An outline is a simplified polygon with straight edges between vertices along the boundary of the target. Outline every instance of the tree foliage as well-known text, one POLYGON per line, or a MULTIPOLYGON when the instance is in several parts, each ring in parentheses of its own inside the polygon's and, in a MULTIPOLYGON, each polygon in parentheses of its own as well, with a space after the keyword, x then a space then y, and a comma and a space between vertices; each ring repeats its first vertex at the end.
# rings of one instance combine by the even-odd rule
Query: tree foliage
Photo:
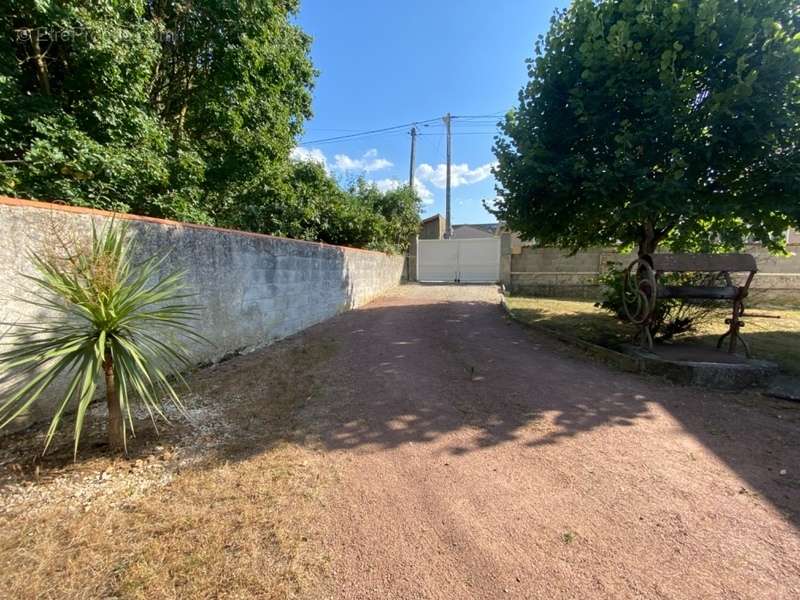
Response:
POLYGON ((800 7, 792 0, 575 0, 570 8, 553 16, 549 33, 536 44, 536 57, 528 62, 529 81, 519 94, 519 107, 508 114, 503 125, 504 136, 496 141, 498 192, 501 197, 494 213, 528 238, 576 250, 595 245, 638 243, 640 252, 652 252, 660 242, 673 248, 738 247, 748 237, 780 250, 788 227, 800 225, 800 7))
POLYGON ((11 0, 11 10, 2 15, 3 35, 0 50, 0 152, 3 162, 0 183, 2 191, 102 208, 205 222, 211 222, 253 180, 278 163, 285 161, 310 107, 314 71, 308 56, 310 38, 287 20, 296 9, 296 0, 238 0, 179 2, 151 0, 74 0, 70 2, 11 0))
MULTIPOLYGON (((309 57, 311 39, 291 21, 299 0, 9 0, 0 23, 0 193, 154 216, 351 244, 387 245, 388 238, 358 229, 369 223, 348 224, 349 212, 358 208, 330 178, 289 160, 289 154, 311 111, 311 94, 315 73, 309 57)), ((357 212, 362 221, 373 217, 357 212)))
POLYGON ((316 240, 334 244, 347 245, 391 252, 404 252, 411 236, 418 232, 420 201, 416 193, 408 186, 382 192, 373 184, 361 179, 348 186, 339 185, 320 164, 309 162, 291 162, 282 178, 265 180, 242 196, 241 200, 225 216, 225 220, 237 228, 268 232, 297 239, 316 240))

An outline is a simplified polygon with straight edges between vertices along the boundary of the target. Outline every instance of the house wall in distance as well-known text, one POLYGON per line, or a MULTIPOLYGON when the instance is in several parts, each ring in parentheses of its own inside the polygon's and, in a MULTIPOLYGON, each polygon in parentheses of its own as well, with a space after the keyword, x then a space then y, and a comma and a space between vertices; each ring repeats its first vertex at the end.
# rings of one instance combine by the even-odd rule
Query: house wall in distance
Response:
POLYGON ((419 239, 441 239, 443 238, 446 225, 446 221, 442 215, 437 214, 422 221, 420 228, 419 239))

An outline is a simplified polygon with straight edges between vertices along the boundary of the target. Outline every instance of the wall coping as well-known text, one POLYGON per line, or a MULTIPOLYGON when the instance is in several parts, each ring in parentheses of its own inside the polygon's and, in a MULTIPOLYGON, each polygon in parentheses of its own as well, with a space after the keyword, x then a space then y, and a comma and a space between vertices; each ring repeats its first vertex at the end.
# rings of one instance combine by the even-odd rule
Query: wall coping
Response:
POLYGON ((86 207, 17 198, 0 195, 0 206, 6 206, 58 211, 68 213, 88 215, 162 225, 177 228, 184 228, 238 235, 249 237, 277 240, 349 251, 363 252, 388 256, 397 256, 402 258, 402 254, 394 255, 379 251, 291 238, 241 230, 192 223, 126 213, 121 213, 86 207))
MULTIPOLYGON (((597 252, 619 254, 624 256, 637 254, 635 250, 627 252, 623 252, 613 247, 599 246, 578 250, 578 253, 597 252)), ((571 249, 554 246, 544 246, 534 245, 523 242, 522 246, 522 250, 550 250, 561 251, 567 254, 572 253, 571 249)), ((743 246, 744 250, 751 249, 766 249, 761 243, 748 243, 743 246)), ((800 241, 791 241, 786 244, 787 248, 796 248, 800 249, 800 241)), ((781 255, 772 255, 779 257, 781 255)))

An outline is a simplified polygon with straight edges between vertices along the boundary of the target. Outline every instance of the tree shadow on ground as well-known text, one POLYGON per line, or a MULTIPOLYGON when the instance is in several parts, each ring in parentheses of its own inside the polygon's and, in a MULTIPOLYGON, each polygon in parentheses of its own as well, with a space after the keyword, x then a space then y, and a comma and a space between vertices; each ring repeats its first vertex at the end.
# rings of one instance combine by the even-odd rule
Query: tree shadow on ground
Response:
POLYGON ((517 326, 500 320, 497 307, 489 304, 450 302, 439 304, 374 308, 362 313, 371 323, 348 331, 345 324, 363 317, 357 314, 344 316, 336 337, 342 340, 340 351, 326 373, 326 396, 334 400, 322 404, 316 416, 323 416, 330 407, 332 420, 322 439, 328 448, 339 449, 370 445, 386 449, 413 443, 433 441, 450 432, 468 427, 475 432, 473 446, 449 448, 456 455, 520 439, 524 431, 550 414, 556 426, 525 442, 531 445, 549 444, 604 425, 630 425, 638 418, 648 418, 645 398, 610 381, 598 381, 596 372, 588 371, 576 379, 572 365, 540 351, 517 326))
POLYGON ((253 388, 241 380, 258 369, 263 379, 251 396, 249 425, 265 435, 236 441, 240 459, 283 440, 313 440, 325 451, 382 452, 413 444, 432 444, 441 455, 462 456, 505 444, 534 451, 579 438, 589 452, 614 452, 607 442, 596 441, 624 428, 630 432, 620 439, 620 457, 642 463, 690 459, 674 437, 676 428, 712 452, 751 489, 760 493, 800 527, 800 478, 789 466, 800 464, 800 412, 796 404, 767 399, 749 391, 735 394, 672 385, 655 379, 619 372, 576 355, 548 337, 530 331, 502 316, 496 304, 476 302, 442 302, 421 305, 383 304, 337 317, 288 342, 280 375, 265 358, 276 350, 268 350, 259 357, 247 357, 248 365, 230 365, 236 387, 253 388), (277 401, 287 402, 283 426, 276 429, 262 408, 277 401), (657 416, 665 411, 672 419, 657 416), (265 432, 282 430, 276 436, 265 432))
MULTIPOLYGON (((769 360, 777 363, 781 369, 793 375, 800 375, 800 331, 790 331, 780 330, 777 324, 773 330, 758 330, 750 329, 741 334, 751 347, 754 358, 769 360)), ((693 335, 687 338, 708 346, 715 347, 719 336, 715 334, 706 334, 704 335, 693 335)))
MULTIPOLYGON (((623 373, 571 353, 552 340, 501 317, 497 307, 490 304, 453 302, 433 305, 382 307, 343 316, 328 332, 340 341, 341 349, 324 371, 327 401, 319 405, 332 412, 321 437, 327 449, 395 448, 407 443, 430 443, 452 431, 469 429, 468 442, 449 447, 446 451, 460 455, 511 442, 533 448, 557 444, 593 431, 641 425, 653 419, 653 404, 665 409, 685 431, 711 451, 753 489, 757 490, 800 526, 800 473, 783 471, 787 466, 800 464, 800 410, 792 403, 769 400, 751 392, 732 394, 671 385, 655 379, 623 373)), ((653 439, 652 448, 664 444, 663 460, 673 460, 671 441, 653 439)))

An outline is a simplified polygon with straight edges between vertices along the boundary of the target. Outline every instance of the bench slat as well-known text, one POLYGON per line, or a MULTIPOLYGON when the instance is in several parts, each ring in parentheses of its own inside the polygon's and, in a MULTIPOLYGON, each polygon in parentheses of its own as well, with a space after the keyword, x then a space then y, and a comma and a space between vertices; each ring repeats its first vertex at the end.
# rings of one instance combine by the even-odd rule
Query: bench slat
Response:
POLYGON ((659 286, 657 292, 657 298, 674 298, 695 299, 718 300, 732 300, 736 298, 739 293, 740 288, 734 286, 716 287, 694 286, 659 286))
POLYGON ((656 253, 648 256, 655 270, 663 272, 718 272, 722 271, 733 272, 753 272, 757 270, 755 258, 749 254, 693 254, 671 253, 656 253))

